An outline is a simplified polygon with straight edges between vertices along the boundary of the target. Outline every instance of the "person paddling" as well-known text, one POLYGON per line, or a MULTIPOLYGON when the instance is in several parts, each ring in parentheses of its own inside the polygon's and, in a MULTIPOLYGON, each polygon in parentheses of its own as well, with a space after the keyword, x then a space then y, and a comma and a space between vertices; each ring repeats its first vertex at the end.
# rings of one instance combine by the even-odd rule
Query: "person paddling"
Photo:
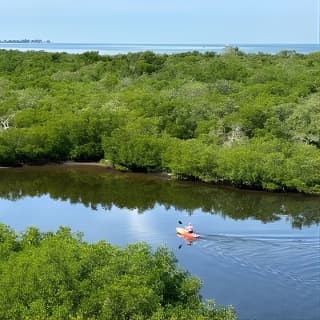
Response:
POLYGON ((188 233, 193 233, 193 227, 190 222, 186 228, 185 228, 188 233))

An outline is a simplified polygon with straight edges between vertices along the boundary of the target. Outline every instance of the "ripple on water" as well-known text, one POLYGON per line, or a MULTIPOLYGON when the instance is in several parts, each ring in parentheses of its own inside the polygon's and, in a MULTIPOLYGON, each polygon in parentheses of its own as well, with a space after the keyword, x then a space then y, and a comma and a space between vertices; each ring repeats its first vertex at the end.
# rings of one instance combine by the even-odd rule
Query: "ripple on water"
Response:
POLYGON ((309 290, 311 287, 320 288, 320 246, 318 237, 308 237, 272 236, 238 236, 218 235, 212 236, 208 235, 203 237, 199 246, 209 255, 223 260, 225 264, 235 263, 239 268, 243 268, 259 277, 272 277, 272 281, 278 281, 285 286, 290 282, 290 288, 303 289, 309 290))

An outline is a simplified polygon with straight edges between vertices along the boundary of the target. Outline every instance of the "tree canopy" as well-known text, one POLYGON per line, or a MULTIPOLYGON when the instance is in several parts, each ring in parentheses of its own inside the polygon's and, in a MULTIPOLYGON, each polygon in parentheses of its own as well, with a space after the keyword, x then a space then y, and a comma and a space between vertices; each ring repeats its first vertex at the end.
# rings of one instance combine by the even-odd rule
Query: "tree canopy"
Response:
POLYGON ((200 280, 178 268, 175 257, 163 246, 154 251, 145 243, 130 244, 125 248, 115 247, 103 241, 92 244, 84 242, 80 233, 73 234, 69 228, 61 227, 55 232, 40 232, 36 227, 30 227, 19 235, 8 227, 0 224, 0 318, 4 320, 21 319, 81 320, 110 319, 124 320, 129 319, 144 320, 142 319, 160 320, 164 319, 235 320, 235 315, 232 308, 217 307, 214 303, 203 304, 198 293, 201 284, 200 280))
POLYGON ((76 55, 64 53, 24 52, 0 50, 0 165, 38 164, 53 161, 73 160, 78 161, 96 161, 104 158, 119 166, 135 171, 167 171, 180 178, 188 178, 217 183, 229 183, 242 187, 271 190, 289 190, 320 194, 320 52, 305 55, 292 52, 281 52, 275 55, 263 54, 245 54, 232 47, 220 54, 191 52, 173 55, 162 55, 149 52, 110 56, 103 56, 94 51, 76 55))

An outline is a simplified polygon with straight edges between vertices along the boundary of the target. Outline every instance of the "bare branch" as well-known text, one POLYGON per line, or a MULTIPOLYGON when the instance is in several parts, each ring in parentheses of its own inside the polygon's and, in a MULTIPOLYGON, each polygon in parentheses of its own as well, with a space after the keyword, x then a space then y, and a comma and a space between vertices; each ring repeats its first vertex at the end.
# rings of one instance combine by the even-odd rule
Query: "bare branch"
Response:
POLYGON ((10 122, 13 118, 15 115, 16 114, 12 114, 10 115, 9 116, 5 118, 6 117, 0 117, 0 124, 1 124, 3 128, 1 129, 6 130, 10 128, 10 122))

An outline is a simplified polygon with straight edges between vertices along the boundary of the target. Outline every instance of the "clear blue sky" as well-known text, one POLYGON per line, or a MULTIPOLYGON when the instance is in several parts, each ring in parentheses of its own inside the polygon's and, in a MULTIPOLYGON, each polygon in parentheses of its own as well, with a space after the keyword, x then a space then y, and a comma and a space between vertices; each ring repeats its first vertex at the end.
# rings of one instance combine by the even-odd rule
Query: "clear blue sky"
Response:
POLYGON ((48 39, 57 42, 96 42, 119 43, 221 43, 225 44, 238 43, 317 43, 319 38, 319 0, 112 0, 0 0, 0 39, 12 39, 33 38, 48 39))

